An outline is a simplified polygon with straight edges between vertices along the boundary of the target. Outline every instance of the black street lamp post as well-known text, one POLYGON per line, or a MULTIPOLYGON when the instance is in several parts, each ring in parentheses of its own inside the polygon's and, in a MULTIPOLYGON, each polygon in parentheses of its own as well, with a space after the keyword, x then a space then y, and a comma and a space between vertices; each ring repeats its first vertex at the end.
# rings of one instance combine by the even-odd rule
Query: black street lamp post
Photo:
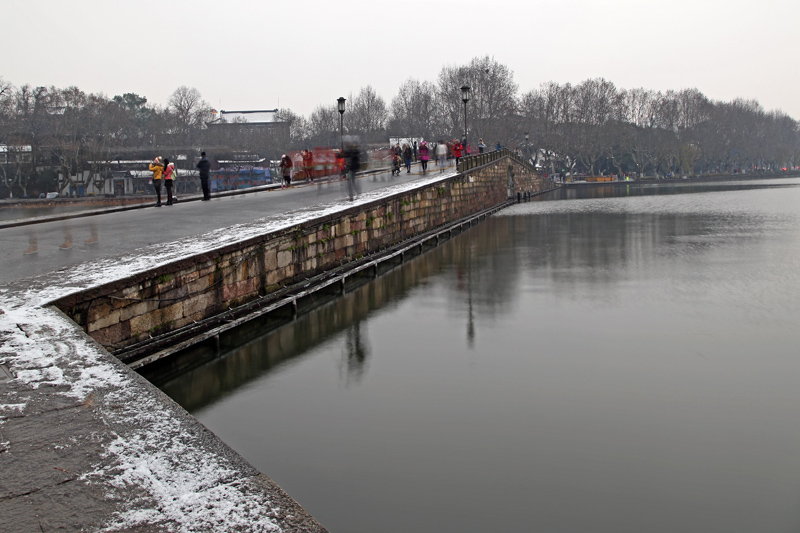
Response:
POLYGON ((337 98, 338 107, 338 111, 340 114, 340 134, 341 148, 343 152, 343 115, 345 111, 345 103, 346 99, 343 97, 337 98))
POLYGON ((525 138, 525 146, 526 156, 528 160, 529 163, 531 158, 530 155, 529 136, 529 132, 525 132, 524 136, 525 138))
MULTIPOLYGON (((464 104, 464 141, 466 144, 467 134, 467 103, 470 99, 470 95, 471 87, 467 85, 463 85, 461 89, 462 100, 464 104)), ((465 151, 467 146, 464 146, 465 151)))

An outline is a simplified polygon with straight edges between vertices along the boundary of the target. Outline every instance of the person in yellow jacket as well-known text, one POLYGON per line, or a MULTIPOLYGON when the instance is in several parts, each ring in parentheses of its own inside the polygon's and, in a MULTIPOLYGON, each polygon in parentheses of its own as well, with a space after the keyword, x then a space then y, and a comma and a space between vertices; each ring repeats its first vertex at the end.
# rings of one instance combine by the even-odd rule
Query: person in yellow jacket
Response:
POLYGON ((162 205, 161 200, 161 190, 162 174, 164 170, 164 166, 163 161, 161 156, 157 156, 149 166, 149 170, 154 173, 153 174, 152 182, 156 192, 157 196, 157 202, 156 206, 159 207, 162 205))

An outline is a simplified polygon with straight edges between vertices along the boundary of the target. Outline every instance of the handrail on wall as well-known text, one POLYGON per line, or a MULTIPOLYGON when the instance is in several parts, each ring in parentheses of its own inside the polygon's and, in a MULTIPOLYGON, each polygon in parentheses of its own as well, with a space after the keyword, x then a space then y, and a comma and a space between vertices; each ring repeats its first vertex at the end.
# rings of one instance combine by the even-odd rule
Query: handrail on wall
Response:
POLYGON ((519 164, 525 167, 532 172, 537 172, 535 168, 529 162, 522 159, 514 152, 505 148, 483 153, 462 157, 459 161, 457 168, 457 172, 464 172, 493 162, 507 156, 513 159, 519 164))

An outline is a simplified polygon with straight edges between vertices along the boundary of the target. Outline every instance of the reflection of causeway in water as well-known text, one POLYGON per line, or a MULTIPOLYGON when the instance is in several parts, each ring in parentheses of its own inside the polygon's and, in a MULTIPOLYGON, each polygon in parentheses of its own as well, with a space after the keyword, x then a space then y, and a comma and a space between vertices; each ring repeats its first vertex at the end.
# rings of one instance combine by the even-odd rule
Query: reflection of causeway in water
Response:
MULTIPOLYGON (((344 333, 341 373, 345 384, 359 381, 367 375, 372 348, 363 321, 372 313, 386 305, 403 299, 408 292, 439 272, 454 260, 460 272, 469 272, 468 254, 482 253, 486 258, 491 255, 470 248, 468 240, 457 237, 388 271, 375 279, 365 280, 364 284, 341 296, 332 297, 331 301, 295 318, 260 317, 228 333, 228 338, 221 337, 219 352, 211 345, 197 345, 182 352, 139 369, 140 373, 191 412, 212 403, 225 394, 310 351, 316 346, 344 333)), ((467 300, 473 291, 467 287, 470 281, 466 276, 453 288, 467 300)), ((485 235, 480 240, 492 248, 508 237, 499 239, 495 228, 495 235, 485 235)), ((471 322, 465 325, 466 336, 474 337, 474 326, 471 322)), ((469 231, 483 234, 487 231, 479 224, 469 231)), ((504 291, 494 292, 501 297, 504 291)))

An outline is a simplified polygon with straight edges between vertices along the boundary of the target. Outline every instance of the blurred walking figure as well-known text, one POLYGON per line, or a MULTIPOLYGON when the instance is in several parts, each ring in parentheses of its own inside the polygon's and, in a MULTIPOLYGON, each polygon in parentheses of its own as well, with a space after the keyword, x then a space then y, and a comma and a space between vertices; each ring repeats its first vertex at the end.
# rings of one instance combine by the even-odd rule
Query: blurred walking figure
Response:
POLYGON ((339 171, 340 180, 345 180, 347 176, 347 164, 344 156, 344 152, 341 150, 336 150, 336 167, 339 171))
POLYGON ((173 181, 176 176, 175 165, 167 159, 164 159, 164 164, 166 165, 163 178, 167 194, 167 200, 166 205, 169 206, 173 205, 174 201, 173 196, 173 181))
POLYGON ((161 188, 162 176, 164 169, 163 161, 161 156, 157 156, 149 166, 149 170, 153 172, 152 183, 156 192, 157 196, 157 202, 156 206, 161 206, 161 188))
POLYGON ((22 254, 27 255, 36 254, 38 251, 38 238, 37 233, 33 232, 29 234, 29 247, 22 254))
POLYGON ((425 173, 427 169, 427 165, 430 158, 430 154, 428 145, 425 141, 421 141, 419 147, 418 151, 422 169, 423 173, 425 173))
POLYGON ((291 158, 287 154, 283 154, 281 158, 280 167, 282 170, 282 174, 284 182, 281 188, 287 188, 291 186, 292 172, 293 163, 291 158))
POLYGON ((360 151, 358 146, 357 137, 353 137, 347 136, 344 152, 344 157, 347 167, 347 175, 348 195, 351 201, 354 199, 358 192, 356 182, 355 183, 356 173, 360 170, 361 162, 360 151))
POLYGON ((440 174, 444 172, 445 164, 447 156, 447 147, 445 143, 440 139, 436 148, 436 160, 437 166, 440 170, 440 174))
POLYGON ((313 151, 306 149, 301 154, 303 166, 304 173, 306 177, 309 181, 313 181, 313 151))
POLYGON ((410 171, 412 160, 412 150, 408 144, 404 144, 403 154, 405 165, 407 169, 407 173, 410 173, 410 171))
POLYGON ((206 201, 210 200, 209 173, 210 167, 210 162, 206 157, 206 153, 202 151, 200 160, 196 166, 198 168, 203 194, 202 200, 206 201))
POLYGON ((481 154, 485 152, 486 146, 482 138, 480 139, 479 140, 479 145, 478 143, 479 153, 481 154))

